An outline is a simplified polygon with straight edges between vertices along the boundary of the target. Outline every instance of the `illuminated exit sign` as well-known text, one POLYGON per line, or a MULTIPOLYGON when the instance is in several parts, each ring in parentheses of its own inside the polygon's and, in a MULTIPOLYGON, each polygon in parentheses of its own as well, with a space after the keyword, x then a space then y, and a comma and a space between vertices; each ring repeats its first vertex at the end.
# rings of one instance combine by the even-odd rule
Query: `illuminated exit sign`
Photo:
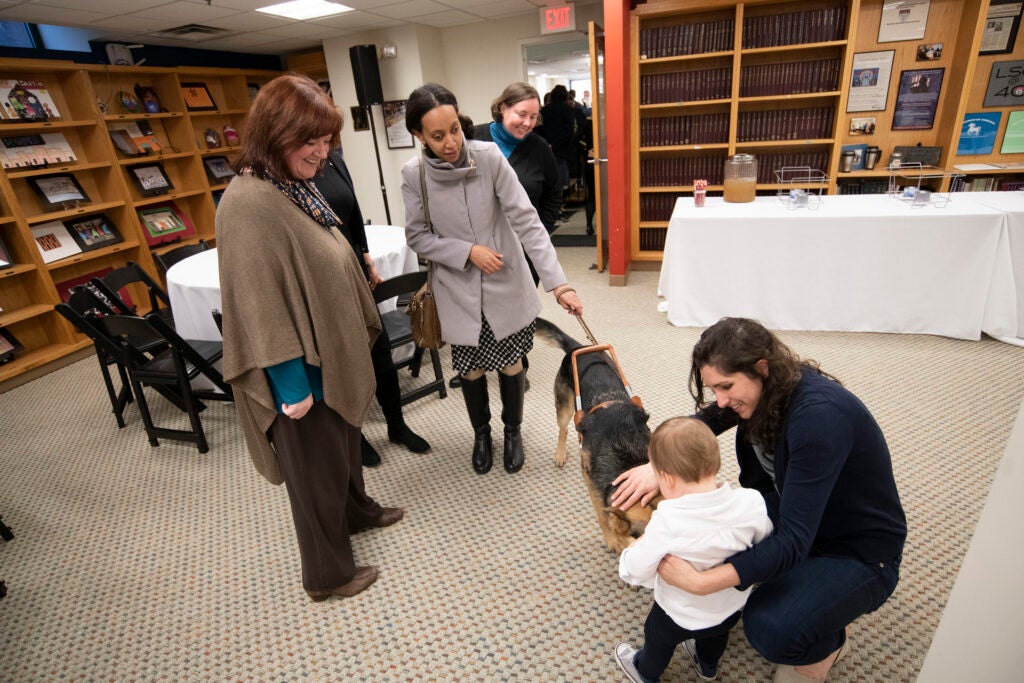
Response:
POLYGON ((540 17, 541 33, 545 34, 572 31, 576 29, 575 7, 573 3, 567 3, 554 6, 548 6, 540 8, 540 17))

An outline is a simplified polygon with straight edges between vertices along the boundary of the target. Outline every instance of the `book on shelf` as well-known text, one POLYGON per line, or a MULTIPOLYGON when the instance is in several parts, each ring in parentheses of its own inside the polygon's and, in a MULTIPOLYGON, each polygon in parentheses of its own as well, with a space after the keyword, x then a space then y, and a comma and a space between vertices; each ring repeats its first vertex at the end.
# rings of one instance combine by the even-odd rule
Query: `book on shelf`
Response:
POLYGON ((159 153, 163 148, 153 133, 152 129, 145 121, 140 122, 117 122, 109 124, 109 133, 112 140, 119 150, 128 156, 136 156, 159 153))
POLYGON ((742 45, 744 49, 761 48, 800 44, 836 41, 845 39, 848 10, 846 5, 778 14, 770 14, 744 17, 742 45))
POLYGON ((29 135, 7 136, 0 137, 0 162, 5 169, 26 169, 44 167, 48 165, 74 163, 77 159, 74 152, 64 135, 60 133, 46 133, 29 135))
POLYGON ((0 120, 15 122, 60 120, 62 115, 42 80, 27 79, 0 79, 0 120))

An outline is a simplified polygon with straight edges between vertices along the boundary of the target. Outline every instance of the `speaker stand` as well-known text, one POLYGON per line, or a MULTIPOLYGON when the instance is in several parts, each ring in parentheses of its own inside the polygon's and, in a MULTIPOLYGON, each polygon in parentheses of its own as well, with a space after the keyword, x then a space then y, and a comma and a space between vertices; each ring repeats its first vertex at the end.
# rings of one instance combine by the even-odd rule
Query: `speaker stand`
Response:
POLYGON ((370 123, 379 175, 379 182, 385 209, 387 225, 392 225, 386 187, 379 150, 379 146, 375 126, 375 119, 373 115, 372 105, 367 105, 365 108, 367 112, 370 123))

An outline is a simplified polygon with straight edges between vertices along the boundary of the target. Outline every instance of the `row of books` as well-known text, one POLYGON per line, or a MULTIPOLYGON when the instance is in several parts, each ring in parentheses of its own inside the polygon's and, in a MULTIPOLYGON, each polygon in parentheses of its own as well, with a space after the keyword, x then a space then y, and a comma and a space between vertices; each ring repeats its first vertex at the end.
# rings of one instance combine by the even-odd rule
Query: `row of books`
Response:
POLYGON ((744 17, 742 47, 748 49, 843 40, 845 36, 848 11, 844 5, 835 7, 788 13, 744 17))
POLYGON ((966 178, 963 183, 959 185, 958 190, 972 192, 997 191, 1019 191, 1024 190, 1024 180, 1009 178, 999 178, 988 176, 966 178))
POLYGON ((706 179, 709 185, 722 185, 725 159, 723 155, 693 156, 670 158, 647 158, 640 161, 641 187, 671 187, 691 185, 694 179, 706 179))
POLYGON ((640 59, 651 59, 674 56, 731 51, 734 46, 735 19, 725 19, 709 22, 645 28, 640 30, 640 59))
POLYGON ((740 97, 750 97, 825 92, 839 90, 840 62, 838 58, 813 61, 776 63, 741 67, 740 97))
POLYGON ((850 194, 884 194, 888 192, 889 182, 887 179, 863 179, 854 181, 842 181, 838 183, 839 194, 843 195, 850 194))
MULTIPOLYGON (((691 185, 695 178, 706 179, 709 185, 723 185, 725 155, 707 155, 670 158, 640 159, 641 187, 674 187, 691 185)), ((778 182, 776 171, 785 168, 797 168, 824 169, 828 167, 828 154, 824 151, 809 151, 804 151, 764 153, 755 155, 758 163, 757 182, 761 184, 774 184, 778 182)), ((646 199, 655 195, 641 195, 641 208, 646 199)))
POLYGON ((640 133, 642 147, 700 144, 719 144, 728 142, 729 116, 726 112, 709 114, 646 118, 641 120, 640 133))
POLYGON ((642 75, 640 79, 641 91, 641 104, 656 104, 708 100, 727 99, 731 97, 731 89, 732 71, 730 67, 711 69, 642 75))
POLYGON ((665 242, 667 233, 667 228, 641 228, 639 231, 639 249, 643 251, 664 251, 665 242))
POLYGON ((737 141, 742 142, 831 138, 835 113, 834 107, 815 107, 806 109, 788 110, 768 110, 740 112, 737 123, 737 141))
POLYGON ((670 218, 677 199, 677 195, 671 194, 660 193, 658 194, 642 194, 640 197, 640 219, 642 222, 655 221, 668 221, 670 218))

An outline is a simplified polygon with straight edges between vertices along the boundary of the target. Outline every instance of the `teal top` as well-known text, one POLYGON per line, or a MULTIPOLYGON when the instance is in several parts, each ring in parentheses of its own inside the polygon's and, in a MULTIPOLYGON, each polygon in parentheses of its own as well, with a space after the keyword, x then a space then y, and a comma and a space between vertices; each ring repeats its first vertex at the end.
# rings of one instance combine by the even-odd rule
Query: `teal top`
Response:
POLYGON ((304 359, 300 357, 266 368, 265 369, 278 412, 283 413, 281 408, 282 404, 291 405, 300 402, 312 393, 315 401, 323 400, 323 382, 321 368, 304 363, 304 359))
POLYGON ((506 130, 503 124, 499 122, 492 122, 489 127, 492 141, 496 143, 505 158, 509 158, 512 153, 521 140, 516 138, 506 130))

